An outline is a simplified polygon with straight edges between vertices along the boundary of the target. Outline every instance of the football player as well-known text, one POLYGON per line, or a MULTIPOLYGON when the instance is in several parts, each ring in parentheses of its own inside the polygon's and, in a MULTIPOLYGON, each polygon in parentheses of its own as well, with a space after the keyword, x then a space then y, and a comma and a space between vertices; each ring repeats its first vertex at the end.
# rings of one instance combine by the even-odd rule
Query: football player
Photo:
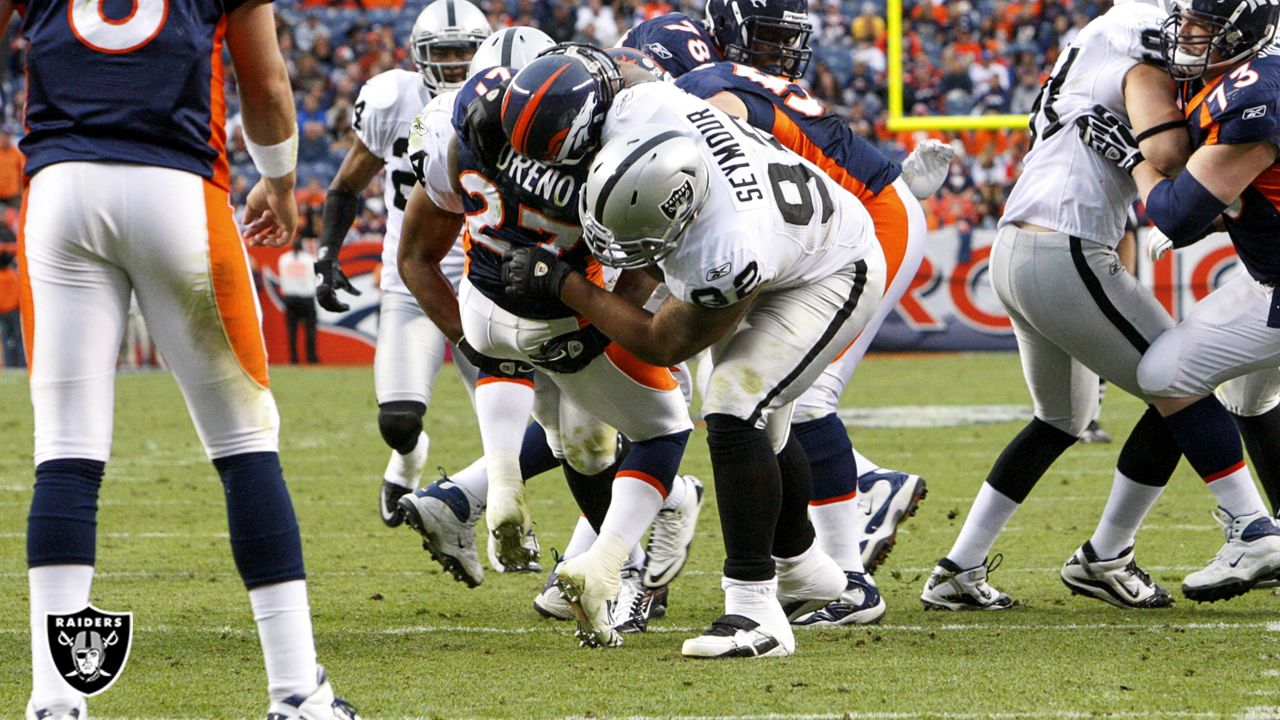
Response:
MULTIPOLYGON (((602 282, 602 270, 581 243, 576 200, 586 166, 553 167, 518 156, 498 132, 473 132, 478 111, 496 118, 494 103, 511 70, 500 66, 480 73, 469 80, 452 104, 434 103, 420 116, 420 151, 414 157, 422 192, 415 190, 410 200, 410 216, 421 229, 400 252, 401 270, 422 284, 413 292, 449 338, 464 339, 483 355, 536 365, 559 390, 556 412, 535 412, 558 456, 567 458, 571 439, 564 432, 563 418, 580 410, 614 427, 633 443, 619 467, 604 505, 579 504, 599 531, 589 550, 560 564, 556 579, 579 620, 578 637, 584 645, 613 646, 621 643, 608 606, 618 593, 620 573, 641 536, 662 508, 688 487, 674 478, 692 424, 677 384, 667 367, 646 365, 605 337, 557 300, 515 301, 503 294, 500 255, 509 247, 543 245, 564 256, 567 262, 602 282), (457 300, 433 268, 463 221, 469 262, 457 300)), ((500 479, 490 472, 487 519, 500 548, 528 528, 527 510, 519 500, 496 508, 493 499, 500 479)), ((616 64, 598 50, 589 59, 605 76, 602 80, 578 64, 578 74, 563 79, 590 83, 592 92, 614 94, 622 83, 616 64)), ((556 105, 562 115, 592 115, 589 104, 556 105)), ((522 498, 518 477, 498 494, 522 498)))
POLYGON ((1177 88, 1195 149, 1183 172, 1175 176, 1137 151, 1123 119, 1100 111, 1078 121, 1081 137, 1132 175, 1150 218, 1176 248, 1186 246, 1206 234, 1220 216, 1245 269, 1195 305, 1187 316, 1148 347, 1137 369, 1137 381, 1164 418, 1186 457, 1214 494, 1219 507, 1215 515, 1224 528, 1226 544, 1204 568, 1184 578, 1182 593, 1197 602, 1236 597, 1280 572, 1280 528, 1269 515, 1244 461, 1241 443, 1230 414, 1212 393, 1222 383, 1240 418, 1262 418, 1257 425, 1245 419, 1246 435, 1268 432, 1266 414, 1275 407, 1280 356, 1280 298, 1274 287, 1280 276, 1280 254, 1275 247, 1280 208, 1278 148, 1280 144, 1280 58, 1273 44, 1280 19, 1280 4, 1250 0, 1177 0, 1161 31, 1164 59, 1177 88))
POLYGON ((692 657, 755 657, 791 655, 796 647, 789 621, 826 606, 844 592, 848 581, 839 566, 816 546, 806 511, 810 494, 808 460, 789 427, 793 402, 869 322, 884 288, 885 264, 867 212, 858 201, 815 166, 756 129, 665 83, 641 83, 614 96, 600 88, 608 76, 572 54, 540 58, 514 77, 503 99, 502 125, 515 150, 535 161, 553 161, 566 170, 590 164, 579 207, 584 239, 599 262, 623 269, 660 271, 671 294, 654 315, 592 284, 580 270, 543 247, 512 248, 503 269, 508 295, 523 302, 562 302, 582 314, 606 335, 654 365, 671 365, 711 346, 714 366, 703 403, 727 556, 724 568, 725 612, 702 636, 686 641, 682 653, 692 657), (558 111, 564 107, 585 109, 576 113, 558 111))
MULTIPOLYGON (((420 309, 400 277, 395 262, 407 196, 416 180, 408 157, 409 130, 414 118, 434 95, 460 88, 475 50, 491 31, 483 12, 466 0, 436 0, 420 12, 410 34, 410 50, 418 72, 392 69, 373 77, 360 89, 351 120, 356 137, 328 191, 324 209, 321 242, 315 269, 318 281, 317 300, 327 311, 344 312, 350 308, 337 297, 339 290, 359 294, 344 275, 338 260, 340 248, 360 209, 360 194, 378 172, 385 169, 384 200, 387 213, 379 286, 382 290, 374 368, 380 434, 392 451, 381 485, 379 507, 382 522, 394 528, 404 522, 396 501, 416 487, 428 454, 428 438, 421 424, 446 352, 446 339, 420 309)), ((454 363, 469 391, 474 394, 477 369, 458 352, 454 363)), ((460 248, 447 257, 443 268, 456 288, 464 260, 460 248)))
MULTIPOLYGON (((1033 141, 1022 175, 1011 190, 992 250, 990 268, 994 290, 1013 322, 1025 378, 1035 404, 1034 418, 1003 450, 981 487, 953 547, 938 563, 921 593, 925 608, 998 610, 1012 606, 1013 598, 989 585, 987 557, 998 534, 1054 461, 1084 433, 1098 411, 1098 375, 1139 398, 1147 399, 1137 379, 1142 354, 1173 322, 1153 294, 1122 268, 1116 250, 1135 191, 1127 175, 1089 151, 1070 125, 1096 105, 1128 118, 1139 131, 1144 153, 1170 170, 1182 166, 1190 148, 1168 76, 1159 65, 1159 26, 1165 14, 1149 4, 1121 4, 1087 25, 1060 57, 1036 102, 1031 125, 1033 141)), ((1136 424, 1119 454, 1109 500, 1093 536, 1075 551, 1060 573, 1071 591, 1131 609, 1168 607, 1173 598, 1136 565, 1133 540, 1144 516, 1162 492, 1181 454, 1156 410, 1150 407, 1136 424)))
MULTIPOLYGON (((200 439, 223 484, 232 554, 249 596, 264 656, 271 719, 353 720, 355 709, 337 698, 316 659, 300 535, 277 452, 279 417, 269 386, 266 353, 248 260, 229 203, 230 172, 225 149, 224 46, 235 67, 247 147, 262 178, 247 196, 245 239, 254 245, 284 246, 296 232, 295 178, 297 130, 289 77, 277 43, 272 3, 255 0, 174 0, 138 3, 123 19, 107 18, 100 3, 22 2, 28 92, 22 148, 30 178, 20 221, 21 306, 35 425, 35 484, 27 528, 32 678, 27 720, 87 718, 86 701, 57 672, 46 633, 46 614, 77 612, 88 606, 95 562, 98 495, 111 447, 115 367, 132 293, 183 394, 200 439)), ((15 3, 0 0, 0 34, 8 23, 15 3)), ((163 714, 187 714, 171 704, 163 714)))

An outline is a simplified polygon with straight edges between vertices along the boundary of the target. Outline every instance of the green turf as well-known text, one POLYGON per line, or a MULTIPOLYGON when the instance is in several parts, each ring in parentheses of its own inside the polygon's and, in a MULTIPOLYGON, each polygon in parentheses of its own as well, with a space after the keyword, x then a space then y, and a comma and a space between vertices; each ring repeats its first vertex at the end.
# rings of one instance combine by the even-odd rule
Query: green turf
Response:
MULTIPOLYGON (((1105 499, 1118 444, 1075 447, 1051 470, 996 545, 1006 558, 992 580, 1021 601, 1019 609, 982 616, 923 612, 917 596, 932 564, 950 547, 975 491, 1017 423, 945 428, 856 430, 855 442, 871 459, 926 475, 931 493, 877 578, 890 606, 885 623, 877 628, 799 633, 797 656, 767 661, 687 661, 678 656, 680 641, 720 614, 718 522, 710 496, 688 570, 672 591, 669 616, 616 650, 578 650, 567 625, 539 619, 530 605, 543 577, 489 575, 482 587, 471 591, 437 571, 409 529, 387 530, 376 517, 375 496, 387 453, 378 436, 369 369, 276 369, 272 377, 282 416, 282 457, 304 535, 320 659, 331 669, 336 688, 371 718, 671 716, 874 717, 1012 717, 1280 717, 1280 598, 1267 590, 1208 607, 1181 600, 1170 611, 1128 612, 1070 596, 1057 578, 1057 567, 1089 534, 1105 499)), ((195 438, 174 383, 166 374, 136 374, 119 378, 115 452, 102 493, 95 605, 134 612, 138 628, 128 666, 118 684, 90 702, 94 718, 261 718, 265 683, 250 612, 228 552, 220 487, 195 438)), ((24 374, 2 374, 0 383, 0 593, 0 717, 18 717, 29 690, 24 520, 30 495, 30 413, 24 374)), ((869 406, 1029 403, 1014 355, 871 357, 845 396, 846 405, 869 406)), ((1158 580, 1175 591, 1182 577, 1212 557, 1222 539, 1210 516, 1212 498, 1184 464, 1140 536, 1139 557, 1158 580)), ((427 422, 432 439, 430 465, 457 468, 477 455, 478 436, 457 376, 445 372, 427 422)), ((531 503, 544 549, 563 546, 576 516, 559 475, 551 473, 530 483, 531 503)), ((1142 408, 1133 398, 1111 391, 1103 421, 1121 439, 1142 408)), ((711 481, 704 432, 692 439, 683 469, 711 481)))

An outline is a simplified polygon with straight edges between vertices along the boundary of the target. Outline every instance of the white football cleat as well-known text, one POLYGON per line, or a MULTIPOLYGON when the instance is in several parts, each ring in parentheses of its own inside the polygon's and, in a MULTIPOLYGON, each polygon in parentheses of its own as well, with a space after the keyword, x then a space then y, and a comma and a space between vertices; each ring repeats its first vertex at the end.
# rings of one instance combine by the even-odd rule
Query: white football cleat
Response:
MULTIPOLYGON (((496 541, 491 537, 487 543, 487 554, 490 568, 496 573, 539 573, 543 571, 540 562, 536 559, 523 565, 512 567, 504 566, 498 558, 496 541)), ((530 555, 535 558, 540 558, 540 545, 534 530, 530 528, 524 539, 523 546, 530 555)))
POLYGON ((1261 512, 1234 517, 1219 508, 1214 511, 1214 517, 1223 527, 1226 542, 1205 568, 1186 576, 1181 590, 1188 599, 1199 602, 1211 602, 1230 598, 1246 593, 1260 582, 1270 579, 1280 572, 1280 529, 1272 518, 1261 512))
POLYGON ((355 707, 343 700, 335 697, 324 667, 319 667, 318 672, 319 687, 308 696, 294 695, 271 704, 266 716, 266 720, 361 720, 355 707))
POLYGON ((30 701, 26 707, 25 720, 87 720, 87 707, 84 697, 79 697, 72 701, 55 702, 36 709, 30 701))
POLYGON ((557 572, 562 561, 558 561, 555 567, 549 575, 541 591, 535 597, 533 601, 534 609, 544 618, 566 621, 575 619, 574 611, 565 598, 557 584, 558 577, 557 572))
POLYGON ((688 559, 704 497, 704 486, 695 476, 676 476, 676 482, 688 483, 683 500, 677 508, 660 510, 653 522, 649 540, 645 548, 646 556, 643 584, 650 588, 666 587, 680 574, 688 559))
POLYGON ((942 558, 931 574, 921 595, 925 609, 964 610, 1000 610, 1009 608, 1015 604, 1014 600, 989 584, 987 580, 989 573, 997 568, 1002 560, 1002 556, 997 554, 990 563, 963 570, 946 558, 942 558))
POLYGON ((497 482, 491 477, 487 495, 485 517, 496 557, 500 564, 507 567, 521 567, 539 561, 538 550, 526 547, 527 536, 532 527, 532 523, 522 482, 504 483, 497 482))
POLYGON ((864 573, 846 572, 847 581, 846 589, 837 600, 812 613, 798 617, 791 622, 794 627, 832 627, 846 625, 869 625, 879 623, 886 613, 886 605, 870 574, 864 573))
POLYGON ((563 561, 557 569, 557 585, 573 612, 578 627, 575 634, 582 647, 616 647, 622 645, 622 636, 613 628, 612 607, 620 586, 620 565, 604 562, 599 556, 604 554, 589 550, 584 553, 563 561))
POLYGON ((730 614, 718 617, 702 635, 683 641, 682 656, 694 658, 738 658, 783 657, 793 654, 795 650, 794 636, 787 637, 781 633, 772 633, 763 628, 759 622, 743 615, 730 614))
POLYGON ((412 492, 413 488, 405 487, 383 479, 379 495, 379 511, 381 519, 386 526, 395 528, 402 524, 404 520, 402 512, 398 505, 399 498, 412 492))
POLYGON ((919 476, 892 470, 880 469, 861 474, 857 480, 857 505, 863 525, 857 531, 864 568, 869 572, 874 572, 885 560, 893 548, 900 525, 916 513, 919 503, 928 495, 925 480, 919 476))
POLYGON ((484 570, 480 563, 476 547, 475 530, 478 517, 467 498, 464 491, 446 478, 432 483, 422 490, 402 496, 398 503, 407 524, 422 536, 423 548, 456 580, 472 588, 479 586, 484 579, 484 570))
POLYGON ((621 582, 619 592, 613 606, 614 629, 623 634, 646 632, 650 621, 665 615, 665 607, 669 586, 650 588, 644 586, 641 579, 641 571, 633 569, 624 569, 621 575, 621 582))
POLYGON ((1128 547, 1115 558, 1108 560, 1100 560, 1087 540, 1066 562, 1060 572, 1061 580, 1075 594, 1095 598, 1119 607, 1139 609, 1164 608, 1173 605, 1173 598, 1169 592, 1152 581, 1149 575, 1136 565, 1133 546, 1128 547))

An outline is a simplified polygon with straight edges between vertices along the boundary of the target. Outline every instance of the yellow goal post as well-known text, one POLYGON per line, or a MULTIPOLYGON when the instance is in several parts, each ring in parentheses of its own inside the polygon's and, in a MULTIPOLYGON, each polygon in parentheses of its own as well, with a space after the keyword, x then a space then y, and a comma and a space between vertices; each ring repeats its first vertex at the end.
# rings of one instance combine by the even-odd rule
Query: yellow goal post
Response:
POLYGON ((1027 129, 1029 118, 1025 115, 957 115, 910 117, 904 115, 903 106, 904 71, 904 51, 903 0, 887 0, 887 36, 888 128, 891 132, 921 130, 952 131, 987 129, 1027 129))

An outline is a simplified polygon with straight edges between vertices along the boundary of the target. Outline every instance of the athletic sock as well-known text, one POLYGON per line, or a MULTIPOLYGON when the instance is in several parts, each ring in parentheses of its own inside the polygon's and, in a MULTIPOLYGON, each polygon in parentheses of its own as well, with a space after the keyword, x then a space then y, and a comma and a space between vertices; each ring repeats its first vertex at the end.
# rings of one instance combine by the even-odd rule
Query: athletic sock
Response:
POLYGON ((858 477, 868 473, 883 469, 883 467, 868 459, 855 448, 852 451, 858 472, 858 477))
POLYGON ((562 557, 566 559, 576 556, 588 550, 595 541, 597 534, 585 516, 580 515, 563 553, 562 557))
POLYGON ((545 431, 537 422, 528 424, 525 430, 519 457, 521 476, 527 481, 536 476, 560 466, 560 462, 554 455, 547 441, 545 431))
POLYGON ((293 694, 309 695, 316 689, 317 665, 306 584, 302 579, 255 587, 249 593, 263 653, 268 683, 268 693, 272 702, 283 700, 293 694))
POLYGON ((383 477, 387 481, 406 488, 415 489, 419 484, 423 468, 428 457, 429 439, 424 431, 419 436, 418 442, 410 453, 402 454, 394 450, 390 454, 390 458, 383 477))
POLYGON ((794 598, 828 598, 834 601, 845 590, 847 582, 843 570, 814 544, 799 554, 792 557, 775 557, 779 593, 794 598))
POLYGON ((707 440, 718 501, 717 505, 726 553, 724 572, 725 578, 741 581, 768 581, 776 575, 772 554, 776 519, 781 502, 781 479, 776 456, 766 432, 745 421, 726 414, 714 413, 705 417, 708 431, 707 440))
POLYGON ((475 405, 485 457, 485 466, 489 484, 489 493, 520 491, 523 487, 520 457, 524 435, 533 406, 534 396, 532 382, 524 380, 505 380, 483 376, 477 383, 475 390, 475 405))
POLYGON ((795 557, 814 545, 815 531, 807 512, 812 490, 809 459, 795 434, 791 434, 782 450, 776 456, 781 480, 782 492, 772 551, 774 557, 795 557))
POLYGON ((677 474, 673 479, 671 489, 664 500, 662 509, 672 510, 678 508, 684 501, 688 493, 693 491, 691 488, 691 482, 685 477, 677 474))
POLYGON ((628 556, 633 547, 637 545, 659 511, 663 500, 661 490, 646 480, 620 473, 613 482, 612 501, 599 531, 601 535, 611 534, 619 538, 626 544, 628 556))
POLYGON ((1173 436, 1189 462, 1214 494, 1220 507, 1232 517, 1237 517, 1267 511, 1244 460, 1240 438, 1229 414, 1216 398, 1208 396, 1164 418, 1173 436))
POLYGON ((847 572, 864 572, 856 529, 861 521, 856 499, 857 479, 862 468, 842 422, 833 413, 815 420, 793 425, 792 433, 801 443, 808 458, 811 475, 812 491, 808 513, 816 534, 818 546, 831 557, 847 572))
POLYGON ((447 480, 463 490, 474 512, 484 512, 488 489, 488 477, 484 457, 479 457, 465 468, 442 479, 447 480))
POLYGON ((737 580, 726 576, 722 578, 722 588, 725 593, 725 614, 745 616, 760 624, 761 628, 787 647, 794 647, 794 633, 777 598, 778 582, 776 577, 759 581, 749 581, 737 580))
POLYGON ((578 508, 594 532, 598 533, 610 507, 613 491, 614 478, 620 465, 617 461, 612 465, 597 473, 588 475, 580 472, 563 459, 561 463, 567 484, 578 508))
POLYGON ((1273 514, 1280 514, 1280 404, 1279 406, 1257 416, 1245 416, 1233 415, 1254 470, 1271 506, 1273 514))
POLYGON ((33 567, 28 570, 31 641, 32 675, 32 703, 37 709, 58 702, 74 701, 80 694, 67 684, 53 662, 47 632, 46 613, 70 614, 81 610, 88 605, 94 570, 93 566, 68 564, 33 567))
POLYGON ((962 569, 966 570, 982 564, 990 552, 998 535, 1020 505, 984 481, 957 538, 946 557, 962 569))
POLYGON ((861 556, 860 542, 855 530, 865 516, 858 509, 855 498, 824 504, 810 504, 809 515, 816 532, 817 545, 828 555, 846 572, 865 572, 861 556))
POLYGON ((1090 543, 1098 557, 1102 559, 1113 559, 1133 544, 1140 525, 1168 482, 1181 457, 1181 453, 1168 427, 1154 407, 1149 407, 1131 431, 1119 455, 1109 498, 1090 543))

